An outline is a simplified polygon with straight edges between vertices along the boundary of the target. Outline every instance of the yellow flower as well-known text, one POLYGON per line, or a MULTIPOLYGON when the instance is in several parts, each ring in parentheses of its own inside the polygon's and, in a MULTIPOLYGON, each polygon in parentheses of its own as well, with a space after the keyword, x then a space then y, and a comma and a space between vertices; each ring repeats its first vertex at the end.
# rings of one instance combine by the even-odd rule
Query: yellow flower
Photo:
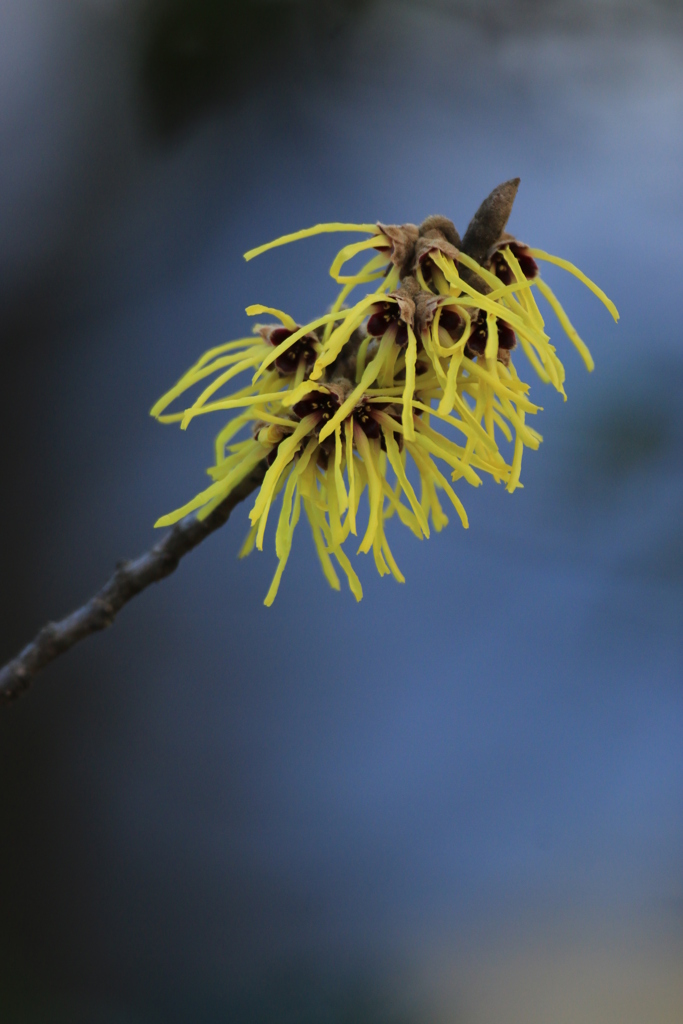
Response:
POLYGON ((448 523, 436 492, 445 492, 466 527, 467 516, 451 482, 463 480, 477 487, 484 472, 513 491, 519 487, 523 447, 537 448, 542 436, 527 424, 526 416, 541 411, 529 398, 529 386, 519 378, 512 356, 518 344, 542 380, 564 393, 565 370, 546 331, 533 290, 547 300, 590 371, 594 361, 557 299, 538 271, 538 261, 554 262, 582 280, 618 319, 617 311, 602 291, 570 263, 519 242, 504 231, 519 182, 517 178, 496 188, 480 207, 461 240, 453 224, 444 217, 430 217, 420 225, 324 224, 279 238, 246 254, 247 259, 280 245, 324 232, 357 231, 370 236, 341 248, 329 271, 342 288, 329 312, 301 327, 285 312, 261 305, 247 307, 248 315, 272 314, 280 323, 255 328, 255 335, 210 350, 153 406, 152 415, 186 428, 195 416, 232 409, 236 414, 217 436, 215 465, 208 471, 214 483, 184 506, 157 522, 167 526, 195 510, 203 518, 261 463, 267 463, 263 482, 250 513, 252 528, 240 554, 261 548, 273 503, 282 496, 274 540, 279 564, 265 603, 273 603, 303 505, 326 578, 338 590, 335 560, 359 600, 362 588, 344 547, 350 536, 362 535, 357 553, 372 553, 378 571, 404 581, 388 544, 384 524, 395 515, 420 539, 448 523), (368 249, 375 253, 354 275, 341 273, 347 262, 368 249), (176 413, 165 410, 190 389, 200 389, 192 403, 176 413), (253 376, 241 389, 224 395, 223 387, 245 371, 253 376), (368 518, 363 530, 359 525, 361 496, 368 489, 368 518), (347 305, 354 290, 372 282, 373 290, 347 305), (504 441, 513 446, 509 465, 498 446, 504 441), (410 481, 412 463, 420 482, 418 497, 410 481), (236 441, 239 433, 250 429, 251 436, 236 441))
MULTIPOLYGON (((424 352, 431 360, 443 394, 439 410, 450 411, 466 377, 476 376, 478 402, 473 414, 493 438, 496 424, 506 440, 514 434, 515 450, 509 491, 518 486, 523 447, 537 448, 542 436, 524 424, 525 414, 540 408, 515 401, 519 381, 510 354, 518 344, 543 382, 552 384, 565 398, 565 369, 545 329, 545 322, 534 296, 535 289, 546 299, 589 370, 594 368, 593 358, 552 290, 539 274, 537 260, 558 265, 579 279, 602 301, 616 321, 619 313, 603 291, 570 262, 519 242, 505 230, 520 180, 512 179, 495 188, 475 213, 462 240, 452 222, 441 216, 428 217, 421 225, 323 224, 276 239, 245 254, 247 260, 277 246, 325 232, 358 231, 371 237, 343 247, 333 261, 329 275, 344 286, 327 320, 322 349, 311 376, 318 380, 325 366, 334 361, 368 312, 383 314, 387 335, 395 323, 396 336, 392 347, 387 346, 369 363, 369 374, 379 374, 385 364, 390 367, 396 349, 405 347, 404 409, 410 407, 413 363, 424 352), (342 307, 354 287, 384 275, 384 284, 349 308, 342 307), (355 275, 340 274, 347 261, 360 252, 374 247, 379 253, 355 275), (392 302, 400 307, 398 314, 391 310, 392 302), (460 334, 454 329, 458 317, 460 334)), ((372 315, 370 330, 380 322, 372 315)))
MULTIPOLYGON (((340 586, 331 558, 338 562, 358 600, 362 595, 361 585, 343 547, 349 536, 362 532, 358 553, 372 552, 378 571, 404 582, 385 535, 385 522, 395 515, 419 538, 430 536, 430 521, 438 532, 448 521, 436 492, 445 492, 466 527, 466 512, 443 470, 478 487, 483 471, 505 480, 510 472, 492 441, 470 413, 459 418, 431 409, 429 402, 438 389, 438 382, 429 370, 418 377, 416 395, 410 405, 411 439, 405 437, 401 384, 367 389, 361 394, 347 374, 354 371, 353 357, 337 364, 326 383, 308 382, 275 394, 233 397, 199 405, 198 400, 181 413, 156 415, 168 421, 187 421, 191 416, 216 409, 247 407, 227 424, 216 440, 216 463, 209 471, 213 484, 175 512, 161 518, 156 526, 168 526, 196 510, 203 519, 262 461, 269 466, 249 517, 253 526, 241 553, 263 548, 264 535, 272 505, 283 491, 276 533, 276 551, 280 562, 265 604, 272 604, 291 549, 292 537, 303 504, 326 578, 335 589, 340 586), (434 428, 430 422, 432 416, 458 430, 465 439, 464 447, 434 428), (419 498, 410 482, 406 469, 409 455, 421 480, 419 498), (368 521, 363 531, 359 526, 359 505, 365 488, 368 493, 368 521), (252 437, 230 444, 235 436, 250 425, 252 437)), ((162 409, 197 380, 190 371, 154 408, 162 409)), ((202 369, 212 363, 199 361, 202 369)))

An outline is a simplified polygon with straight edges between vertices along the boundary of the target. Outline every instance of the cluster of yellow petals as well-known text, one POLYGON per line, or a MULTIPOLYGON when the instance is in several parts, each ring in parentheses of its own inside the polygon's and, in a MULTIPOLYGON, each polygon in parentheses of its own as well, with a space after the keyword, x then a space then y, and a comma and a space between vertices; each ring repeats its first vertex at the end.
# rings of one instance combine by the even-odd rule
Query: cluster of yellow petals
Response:
MULTIPOLYGON (((448 524, 438 494, 446 495, 466 528, 468 516, 452 484, 462 480, 477 487, 486 473, 512 493, 520 484, 523 449, 537 449, 542 438, 526 419, 541 409, 529 399, 529 385, 521 380, 511 358, 499 359, 499 329, 513 330, 518 344, 540 378, 564 395, 565 369, 549 339, 534 291, 546 300, 590 371, 594 361, 553 292, 539 274, 527 279, 510 245, 500 248, 512 281, 508 284, 461 251, 455 258, 437 248, 431 254, 429 283, 419 265, 415 271, 418 305, 423 299, 430 315, 404 322, 404 343, 399 343, 396 326, 402 316, 399 272, 387 253, 392 243, 377 224, 323 224, 282 237, 245 254, 247 260, 277 246, 325 232, 361 232, 369 237, 341 248, 329 271, 342 290, 328 313, 300 327, 286 312, 257 304, 247 308, 248 315, 275 317, 285 336, 277 345, 268 340, 267 330, 208 350, 152 408, 153 417, 185 427, 199 414, 230 411, 233 416, 216 438, 214 465, 208 470, 212 485, 155 524, 166 527, 194 511, 203 519, 266 459, 269 464, 250 514, 251 529, 240 554, 263 548, 265 529, 275 501, 282 497, 274 539, 279 564, 265 602, 270 606, 277 592, 303 505, 325 576, 333 588, 340 588, 335 562, 358 601, 362 596, 361 584, 343 547, 350 535, 361 536, 357 553, 372 553, 378 571, 404 581, 387 541, 385 525, 394 515, 420 539, 448 524), (366 331, 369 316, 380 307, 394 317, 380 337, 366 331), (301 358, 291 372, 282 371, 282 358, 306 339, 309 359, 301 358), (475 318, 486 327, 485 349, 477 354, 469 349, 475 318), (376 253, 356 274, 342 273, 347 262, 368 249, 376 253), (464 324, 456 340, 440 323, 446 309, 464 324), (348 351, 353 353, 351 380, 333 375, 348 351), (179 411, 166 411, 191 389, 195 399, 179 411), (247 383, 226 395, 225 387, 242 374, 251 374, 247 383), (350 301, 353 290, 372 282, 374 288, 357 301, 350 301), (368 490, 366 529, 360 528, 361 498, 368 490), (510 445, 509 462, 500 450, 510 445)), ((603 292, 571 263, 536 249, 526 249, 533 259, 557 264, 584 282, 618 319, 617 310, 603 292)))

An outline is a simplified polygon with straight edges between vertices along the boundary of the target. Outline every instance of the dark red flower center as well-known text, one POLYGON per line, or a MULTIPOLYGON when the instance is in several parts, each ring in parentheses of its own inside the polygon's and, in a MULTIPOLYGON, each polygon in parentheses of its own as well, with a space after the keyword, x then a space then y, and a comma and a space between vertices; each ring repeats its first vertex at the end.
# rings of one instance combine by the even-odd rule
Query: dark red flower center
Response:
POLYGON ((424 282, 428 286, 432 286, 434 265, 430 252, 425 252, 420 255, 419 260, 419 264, 424 282))
MULTIPOLYGON (((306 335, 295 342, 284 352, 275 359, 275 366, 280 374, 287 375, 295 373, 302 359, 307 366, 312 364, 316 358, 315 339, 310 335, 306 335)), ((296 332, 284 327, 278 327, 271 332, 269 340, 275 348, 296 332)))
POLYGON ((323 424, 333 417, 340 405, 340 400, 336 394, 332 392, 318 392, 316 391, 301 400, 292 407, 292 412, 299 420, 313 413, 319 414, 319 425, 323 424))
MULTIPOLYGON (((529 252, 527 247, 513 242, 508 245, 512 253, 516 258, 526 279, 532 279, 538 274, 538 265, 529 252)), ((491 271, 506 285, 513 284, 514 275, 501 250, 494 252, 491 262, 491 271)))
POLYGON ((408 332, 406 323, 401 318, 398 303, 384 302, 377 304, 367 323, 366 329, 368 334, 373 337, 381 337, 392 324, 398 325, 395 340, 400 347, 408 343, 408 332))
POLYGON ((439 327, 444 329, 453 341, 457 341, 462 333, 464 325, 464 320, 454 308, 442 308, 439 319, 439 327))
MULTIPOLYGON (((465 353, 470 359, 476 355, 483 356, 488 338, 487 313, 483 310, 478 310, 476 316, 472 319, 471 332, 465 347, 465 353)), ((498 350, 511 351, 516 345, 516 338, 513 330, 505 321, 497 320, 498 332, 498 350)))
POLYGON ((355 408, 353 412, 354 421, 360 426, 368 438, 375 439, 380 437, 381 433, 381 428, 380 424, 374 416, 374 412, 382 409, 386 406, 380 403, 370 403, 366 401, 362 401, 355 408))

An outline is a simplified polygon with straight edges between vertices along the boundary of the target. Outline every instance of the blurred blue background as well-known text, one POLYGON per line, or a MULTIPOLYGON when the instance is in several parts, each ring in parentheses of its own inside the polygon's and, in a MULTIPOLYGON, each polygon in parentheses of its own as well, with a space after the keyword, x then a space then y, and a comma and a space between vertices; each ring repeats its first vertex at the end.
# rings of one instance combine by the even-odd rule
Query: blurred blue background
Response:
POLYGON ((453 218, 461 231, 489 189, 515 174, 523 179, 509 228, 523 240, 573 260, 608 292, 622 313, 617 327, 594 297, 562 272, 546 271, 597 361, 591 376, 558 330, 570 401, 532 380, 544 445, 525 456, 524 489, 511 496, 495 485, 460 490, 472 523, 465 533, 456 521, 426 543, 396 528, 389 538, 408 583, 401 587, 361 559, 364 602, 329 591, 302 528, 274 608, 261 605, 276 563, 272 544, 241 563, 235 558, 248 524, 245 505, 165 583, 144 593, 113 626, 51 667, 23 700, 0 715, 0 1020, 11 1022, 180 1022, 558 1024, 678 1024, 683 1018, 683 687, 681 678, 683 582, 683 350, 680 277, 683 228, 683 14, 678 3, 488 0, 432 3, 187 0, 4 0, 0 6, 0 324, 2 339, 2 654, 10 657, 45 620, 66 614, 104 582, 116 561, 151 546, 154 520, 201 489, 220 418, 196 420, 187 434, 151 421, 149 406, 203 350, 249 330, 243 307, 256 301, 286 308, 303 323, 335 295, 326 270, 339 239, 319 238, 243 263, 242 251, 281 233, 326 220, 416 222, 437 211, 453 218))

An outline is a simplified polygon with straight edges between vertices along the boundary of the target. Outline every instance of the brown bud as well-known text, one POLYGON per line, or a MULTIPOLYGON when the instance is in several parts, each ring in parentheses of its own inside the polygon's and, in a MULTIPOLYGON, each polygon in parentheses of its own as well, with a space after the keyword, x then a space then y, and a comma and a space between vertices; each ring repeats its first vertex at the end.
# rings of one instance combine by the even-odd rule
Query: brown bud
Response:
POLYGON ((435 232, 434 236, 421 236, 417 241, 415 249, 415 267, 422 263, 428 257, 431 252, 438 251, 442 252, 445 256, 457 264, 458 261, 459 251, 452 243, 443 237, 439 237, 435 232))
POLYGON ((441 236, 455 248, 460 250, 461 242, 459 234, 452 221, 445 217, 440 215, 432 215, 424 220, 420 226, 419 231, 420 238, 437 238, 441 236))
POLYGON ((432 323, 436 310, 441 302, 440 297, 424 291, 421 291, 415 298, 415 330, 418 335, 432 323))
POLYGON ((484 262, 490 249, 500 238, 508 221, 520 181, 518 177, 503 183, 493 190, 480 206, 469 224, 461 246, 462 251, 480 263, 484 262))
POLYGON ((419 230, 417 226, 410 223, 402 225, 385 225, 378 222, 378 228, 390 241, 390 261, 397 267, 401 278, 405 273, 409 273, 414 261, 414 252, 419 230))
POLYGON ((420 287, 414 277, 408 276, 402 282, 401 288, 391 293, 390 297, 395 299, 398 304, 401 318, 404 322, 412 327, 415 321, 415 311, 416 307, 415 298, 420 292, 420 287))

